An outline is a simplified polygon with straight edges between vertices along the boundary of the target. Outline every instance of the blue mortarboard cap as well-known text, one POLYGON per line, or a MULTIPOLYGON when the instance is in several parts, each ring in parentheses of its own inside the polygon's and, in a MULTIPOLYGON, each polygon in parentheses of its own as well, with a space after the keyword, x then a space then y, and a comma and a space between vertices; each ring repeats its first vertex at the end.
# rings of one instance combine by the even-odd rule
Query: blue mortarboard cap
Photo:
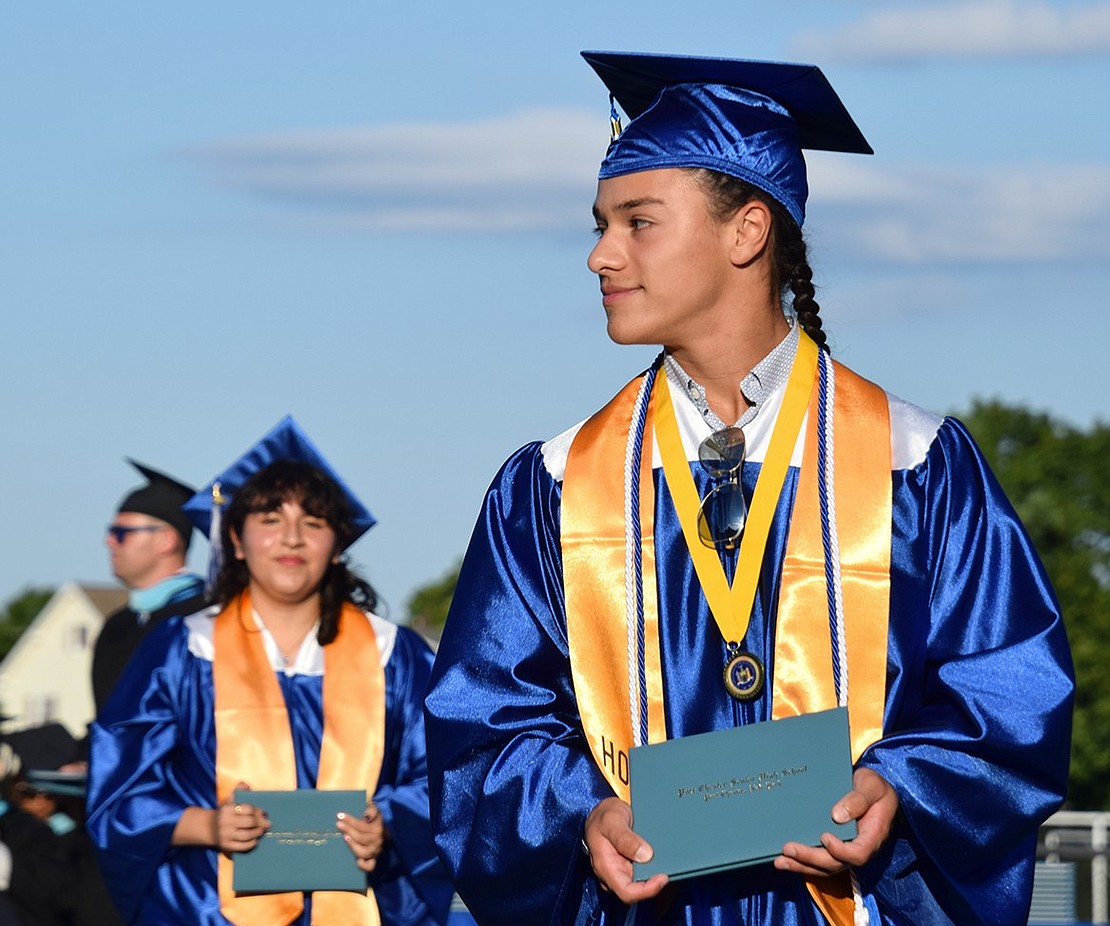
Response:
MULTIPOLYGON (((254 474, 271 463, 282 460, 302 462, 314 465, 331 477, 341 488, 351 508, 355 531, 351 543, 372 527, 377 521, 350 489, 290 415, 286 415, 262 438, 185 503, 182 507, 200 531, 209 537, 212 530, 214 504, 227 505, 238 489, 254 474)), ((218 546, 220 538, 215 538, 213 547, 218 546)))
POLYGON ((590 51, 582 52, 631 121, 612 141, 599 172, 600 179, 652 169, 701 166, 743 179, 768 193, 786 208, 799 225, 803 224, 808 190, 802 148, 870 154, 874 153, 821 70, 813 65, 733 59, 590 51))

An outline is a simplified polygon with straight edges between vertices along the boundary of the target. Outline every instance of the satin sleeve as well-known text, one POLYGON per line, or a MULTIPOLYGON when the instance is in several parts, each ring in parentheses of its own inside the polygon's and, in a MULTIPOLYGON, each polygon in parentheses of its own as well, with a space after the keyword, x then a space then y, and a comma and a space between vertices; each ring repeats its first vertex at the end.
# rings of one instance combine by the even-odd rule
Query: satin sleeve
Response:
POLYGON ((171 850, 173 830, 186 806, 214 806, 214 794, 203 795, 182 775, 175 773, 171 757, 184 750, 179 723, 179 699, 193 677, 188 668, 187 632, 178 617, 154 627, 135 654, 92 728, 87 803, 87 828, 95 844, 105 882, 125 921, 133 922, 158 868, 171 850))
POLYGON ((423 706, 433 659, 431 650, 416 633, 400 626, 386 668, 386 746, 382 771, 374 798, 390 838, 370 879, 384 922, 422 926, 446 923, 454 888, 437 854, 432 837, 429 811, 423 706))
POLYGON ((860 761, 892 783, 901 803, 894 838, 863 873, 892 922, 1024 923, 1029 904, 1038 825, 1062 803, 1066 791, 1074 676, 1060 609, 1043 568, 1022 525, 963 424, 947 418, 921 466, 896 477, 887 705, 883 738, 866 752, 860 761))
POLYGON ((594 765, 582 734, 570 675, 559 548, 559 487, 544 468, 539 444, 531 444, 509 459, 489 489, 464 562, 436 659, 426 706, 429 788, 436 841, 461 897, 482 924, 574 923, 600 901, 580 841, 588 812, 612 792, 594 765))

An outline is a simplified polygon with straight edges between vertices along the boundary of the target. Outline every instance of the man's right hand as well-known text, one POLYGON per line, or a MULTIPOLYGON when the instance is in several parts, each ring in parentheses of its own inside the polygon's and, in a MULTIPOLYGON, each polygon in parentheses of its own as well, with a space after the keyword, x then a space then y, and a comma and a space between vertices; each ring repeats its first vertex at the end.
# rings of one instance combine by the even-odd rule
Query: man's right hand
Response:
POLYGON ((593 869, 603 889, 615 893, 622 902, 629 905, 657 896, 668 882, 667 875, 658 874, 643 882, 632 881, 633 861, 643 863, 652 859, 653 850, 647 841, 632 831, 632 808, 618 797, 605 799, 595 806, 588 816, 584 828, 584 837, 593 869))

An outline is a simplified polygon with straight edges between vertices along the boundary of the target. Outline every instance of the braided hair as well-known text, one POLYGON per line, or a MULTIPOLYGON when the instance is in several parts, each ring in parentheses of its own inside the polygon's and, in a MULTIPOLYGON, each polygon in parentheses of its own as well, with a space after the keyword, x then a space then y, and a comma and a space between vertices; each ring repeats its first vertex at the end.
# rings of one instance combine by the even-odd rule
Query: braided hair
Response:
POLYGON ((711 213, 718 221, 724 221, 749 201, 758 200, 770 210, 772 217, 770 244, 772 257, 771 268, 772 296, 781 301, 789 289, 791 298, 790 307, 799 324, 821 349, 829 351, 826 334, 822 326, 804 239, 800 228, 782 205, 759 189, 741 179, 705 168, 694 168, 690 171, 707 196, 711 213))

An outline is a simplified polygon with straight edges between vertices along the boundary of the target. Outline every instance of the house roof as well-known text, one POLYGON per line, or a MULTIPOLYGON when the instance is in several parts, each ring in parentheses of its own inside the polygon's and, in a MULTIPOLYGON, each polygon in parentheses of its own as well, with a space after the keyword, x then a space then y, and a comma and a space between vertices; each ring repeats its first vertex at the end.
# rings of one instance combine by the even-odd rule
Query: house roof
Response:
POLYGON ((88 585, 82 584, 80 587, 83 592, 102 615, 106 617, 126 604, 129 595, 125 589, 112 586, 88 585))

